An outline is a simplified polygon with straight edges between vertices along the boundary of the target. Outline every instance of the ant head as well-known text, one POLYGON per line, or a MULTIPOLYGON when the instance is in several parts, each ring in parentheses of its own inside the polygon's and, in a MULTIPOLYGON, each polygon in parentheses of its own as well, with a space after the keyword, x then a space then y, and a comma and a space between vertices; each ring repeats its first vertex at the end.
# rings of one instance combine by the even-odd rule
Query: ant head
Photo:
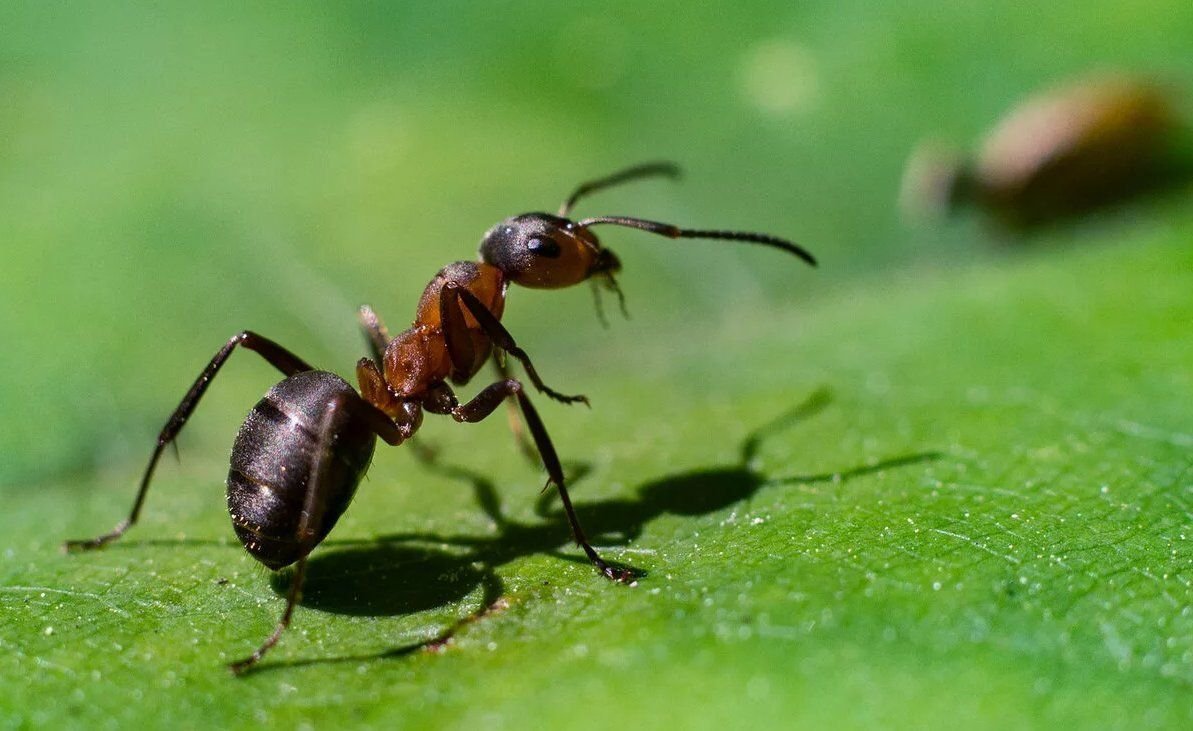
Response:
POLYGON ((568 219, 545 213, 526 213, 507 219, 488 231, 481 242, 480 253, 483 261, 501 270, 508 280, 530 288, 562 288, 584 281, 596 274, 610 275, 620 270, 620 261, 610 252, 601 248, 599 241, 589 230, 568 219))

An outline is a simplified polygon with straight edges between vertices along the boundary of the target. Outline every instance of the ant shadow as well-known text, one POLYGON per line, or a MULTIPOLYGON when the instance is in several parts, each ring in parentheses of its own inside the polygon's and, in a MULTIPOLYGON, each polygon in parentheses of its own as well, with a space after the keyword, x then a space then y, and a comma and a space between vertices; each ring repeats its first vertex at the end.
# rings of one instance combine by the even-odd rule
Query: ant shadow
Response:
MULTIPOLYGON (((587 558, 571 552, 570 530, 563 512, 554 508, 555 491, 546 492, 538 499, 535 512, 543 521, 531 523, 510 520, 503 512, 496 488, 484 475, 461 467, 428 461, 428 468, 469 484, 478 504, 497 528, 496 534, 484 536, 422 532, 388 534, 366 541, 334 541, 309 559, 301 606, 339 614, 366 616, 406 615, 459 603, 481 590, 478 608, 431 639, 373 654, 270 663, 257 670, 320 663, 390 658, 445 646, 459 629, 501 608, 504 587, 496 569, 517 559, 541 553, 588 566, 587 558)), ((649 523, 664 515, 699 516, 718 511, 752 497, 762 487, 837 481, 940 458, 939 451, 918 452, 838 472, 769 478, 752 467, 763 440, 817 415, 831 403, 831 392, 823 387, 797 406, 755 430, 741 443, 737 464, 707 467, 662 478, 639 486, 632 496, 575 505, 581 524, 603 530, 591 538, 600 546, 624 545, 639 537, 649 523)), ((290 576, 284 573, 273 576, 273 589, 282 596, 289 590, 290 576)), ((568 470, 574 484, 589 470, 583 463, 568 470)), ((641 578, 647 572, 629 566, 641 578)))

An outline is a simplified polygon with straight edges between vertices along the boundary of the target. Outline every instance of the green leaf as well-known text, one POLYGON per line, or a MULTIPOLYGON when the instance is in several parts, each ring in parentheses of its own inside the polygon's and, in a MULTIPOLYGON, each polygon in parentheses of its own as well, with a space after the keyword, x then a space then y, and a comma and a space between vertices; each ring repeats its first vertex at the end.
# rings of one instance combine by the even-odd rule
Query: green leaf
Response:
POLYGON ((249 3, 160 7, 0 5, 0 225, 5 237, 0 307, 0 728, 1134 728, 1193 727, 1193 409, 1193 228, 1186 191, 1003 246, 971 220, 929 231, 901 227, 893 201, 904 157, 924 135, 969 144, 1009 105, 1037 88, 1108 66, 1191 79, 1193 55, 1173 52, 1175 39, 1193 37, 1193 5, 1169 0, 1059 2, 1026 6, 962 3, 612 3, 591 10, 564 3, 502 4, 497 13, 450 3, 352 4, 284 13, 249 3), (236 680, 225 666, 255 649, 278 621, 289 580, 256 564, 234 540, 222 499, 227 451, 240 419, 277 375, 249 353, 234 355, 180 439, 181 463, 164 458, 138 526, 106 551, 64 556, 61 540, 96 536, 125 515, 157 430, 203 363, 235 331, 251 327, 344 376, 364 351, 351 314, 367 301, 398 328, 439 266, 471 255, 485 228, 520 210, 550 210, 580 180, 658 157, 684 165, 681 184, 645 183, 584 202, 583 214, 634 214, 706 228, 749 228, 795 238, 823 262, 815 272, 769 251, 611 231, 602 239, 621 257, 631 320, 600 329, 587 292, 511 292, 505 321, 551 386, 592 397, 592 410, 535 400, 570 472, 579 516, 605 556, 647 572, 633 588, 605 582, 572 546, 539 471, 519 457, 501 415, 469 427, 430 418, 418 437, 440 456, 437 467, 382 446, 353 506, 311 560, 308 586, 292 626, 254 674, 236 680), (439 654, 419 649, 452 628, 456 638, 439 654))
POLYGON ((16 723, 179 727, 246 723, 470 726, 479 723, 607 727, 624 718, 642 726, 799 725, 972 726, 1180 726, 1189 720, 1193 618, 1190 614, 1191 451, 1193 259, 1182 235, 1172 233, 1096 248, 867 282, 800 310, 754 313, 701 339, 696 326, 636 344, 643 356, 633 379, 608 349, 594 346, 560 383, 584 385, 595 409, 547 408, 544 415, 563 452, 589 467, 573 488, 582 518, 607 556, 649 572, 632 588, 603 581, 568 544, 565 525, 533 513, 538 474, 515 458, 500 425, 432 432, 442 465, 430 468, 407 455, 382 451, 346 520, 313 556, 307 597, 291 629, 254 675, 234 681, 221 666, 256 647, 276 621, 287 581, 270 578, 234 544, 218 510, 219 463, 187 453, 182 469, 165 468, 150 497, 143 524, 105 552, 57 555, 58 538, 93 534, 118 516, 132 488, 109 478, 51 485, 10 499, 0 595, 4 608, 1 708, 16 723), (411 649, 501 596, 500 606, 464 626, 442 654, 411 649), (499 504, 500 523, 486 518, 474 496, 499 504))

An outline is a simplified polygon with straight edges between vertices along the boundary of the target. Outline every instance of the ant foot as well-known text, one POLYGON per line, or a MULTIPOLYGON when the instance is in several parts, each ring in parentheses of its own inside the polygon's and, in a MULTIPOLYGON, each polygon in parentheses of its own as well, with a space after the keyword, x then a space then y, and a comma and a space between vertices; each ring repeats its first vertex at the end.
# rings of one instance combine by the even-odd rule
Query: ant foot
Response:
POLYGON ((122 522, 111 532, 91 539, 79 540, 67 540, 62 545, 62 550, 67 553, 73 553, 99 549, 121 537, 131 524, 127 520, 122 522))
POLYGON ((250 670, 255 665, 259 658, 259 655, 253 655, 239 661, 232 663, 227 666, 230 672, 237 677, 242 676, 250 670))
POLYGON ((96 539, 80 540, 69 540, 65 541, 61 544, 61 548, 64 553, 77 553, 97 549, 103 546, 105 542, 97 538, 96 539))
POLYGON ((569 404, 579 402, 591 408, 590 400, 584 395, 566 395, 553 390, 544 386, 542 390, 549 398, 562 403, 569 404))
POLYGON ((633 585, 641 575, 639 572, 631 568, 606 564, 598 567, 603 575, 609 580, 628 585, 633 585))

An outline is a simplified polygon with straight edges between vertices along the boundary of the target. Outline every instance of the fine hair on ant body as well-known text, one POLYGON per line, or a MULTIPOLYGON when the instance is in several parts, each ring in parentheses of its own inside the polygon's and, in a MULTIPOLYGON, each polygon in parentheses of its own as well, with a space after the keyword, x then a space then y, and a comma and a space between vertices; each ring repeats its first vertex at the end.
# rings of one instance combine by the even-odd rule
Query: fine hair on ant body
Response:
POLYGON ((221 367, 238 346, 254 351, 285 375, 250 411, 233 444, 226 498, 234 529, 248 553, 273 571, 295 565, 283 613, 274 631, 251 655, 229 666, 237 675, 251 668, 281 638, 299 601, 308 554, 326 537, 346 508, 370 462, 377 437, 396 447, 412 437, 421 425, 424 412, 451 416, 457 422, 480 422, 507 400, 517 404, 551 484, 556 487, 575 541, 603 576, 618 582, 633 582, 633 571, 606 563, 590 544, 572 506, 557 453, 521 382, 509 376, 501 359, 496 358, 502 377, 462 404, 448 382, 459 385, 469 382, 497 350, 519 361, 536 390, 561 403, 588 402, 583 395, 565 395, 547 386, 501 321, 510 282, 533 288, 562 288, 591 279, 616 289, 617 256, 603 247, 591 229, 601 224, 628 227, 672 238, 720 239, 760 244, 788 252, 814 266, 814 257, 795 243, 764 234, 689 229, 628 216, 599 216, 572 221, 568 217, 574 204, 586 195, 624 182, 654 176, 677 176, 675 165, 651 162, 582 184, 565 201, 557 214, 527 213, 509 218, 490 229, 481 240, 479 262, 459 261, 444 267, 424 289, 412 327, 392 337, 370 306, 361 307, 360 319, 373 357, 357 361, 358 392, 339 376, 315 368, 276 342, 248 330, 233 336, 207 364, 161 430, 129 515, 111 531, 92 539, 66 542, 67 551, 97 549, 120 538, 137 520, 156 466, 166 446, 173 442, 221 367))

